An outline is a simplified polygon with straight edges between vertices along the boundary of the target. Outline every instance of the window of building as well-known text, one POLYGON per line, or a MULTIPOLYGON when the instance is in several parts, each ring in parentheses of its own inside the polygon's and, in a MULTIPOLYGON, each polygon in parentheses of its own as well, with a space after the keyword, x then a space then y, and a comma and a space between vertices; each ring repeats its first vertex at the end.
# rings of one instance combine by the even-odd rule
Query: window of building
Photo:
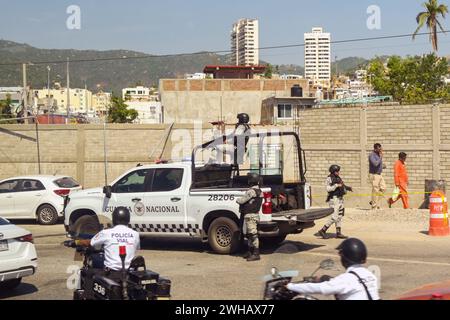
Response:
POLYGON ((292 105, 288 104, 279 104, 278 107, 278 118, 281 119, 292 119, 292 105))

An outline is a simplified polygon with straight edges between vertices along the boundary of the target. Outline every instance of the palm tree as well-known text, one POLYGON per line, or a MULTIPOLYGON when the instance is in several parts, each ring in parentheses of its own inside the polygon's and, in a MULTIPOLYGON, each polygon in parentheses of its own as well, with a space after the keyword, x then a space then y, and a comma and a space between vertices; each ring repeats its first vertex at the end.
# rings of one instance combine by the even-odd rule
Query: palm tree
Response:
POLYGON ((426 24, 430 32, 430 38, 434 51, 438 51, 438 40, 437 36, 439 27, 441 31, 445 33, 445 31, 438 18, 440 14, 444 19, 448 11, 447 5, 439 4, 437 0, 429 0, 422 5, 427 9, 423 12, 420 12, 417 16, 416 20, 418 24, 418 28, 416 30, 413 35, 413 40, 415 38, 421 28, 426 24))

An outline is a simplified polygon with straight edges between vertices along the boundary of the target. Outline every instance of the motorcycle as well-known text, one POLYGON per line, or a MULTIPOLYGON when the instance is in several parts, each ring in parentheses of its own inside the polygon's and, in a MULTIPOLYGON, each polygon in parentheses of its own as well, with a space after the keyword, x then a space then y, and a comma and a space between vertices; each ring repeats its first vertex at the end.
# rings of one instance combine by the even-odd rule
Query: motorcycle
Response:
MULTIPOLYGON (((263 296, 263 300, 318 300, 317 298, 310 295, 301 294, 288 290, 285 286, 292 281, 292 279, 298 276, 299 272, 294 270, 286 271, 280 271, 275 267, 271 267, 271 274, 264 277, 265 286, 263 296)), ((314 283, 328 281, 332 278, 327 275, 322 275, 319 279, 314 276, 319 270, 329 270, 333 269, 335 265, 334 261, 330 259, 326 259, 321 262, 319 266, 310 276, 304 277, 302 281, 297 283, 314 283)))
MULTIPOLYGON (((116 272, 114 275, 104 270, 104 251, 88 246, 82 246, 78 240, 68 240, 63 243, 67 247, 75 249, 75 261, 83 260, 83 265, 79 272, 79 278, 77 288, 74 292, 73 297, 74 300, 170 300, 171 280, 159 276, 159 274, 146 268, 145 261, 142 256, 137 256, 133 258, 128 269, 125 268, 126 246, 120 247, 120 255, 122 262, 122 269, 120 273, 116 272)), ((86 241, 86 236, 82 238, 86 241)))

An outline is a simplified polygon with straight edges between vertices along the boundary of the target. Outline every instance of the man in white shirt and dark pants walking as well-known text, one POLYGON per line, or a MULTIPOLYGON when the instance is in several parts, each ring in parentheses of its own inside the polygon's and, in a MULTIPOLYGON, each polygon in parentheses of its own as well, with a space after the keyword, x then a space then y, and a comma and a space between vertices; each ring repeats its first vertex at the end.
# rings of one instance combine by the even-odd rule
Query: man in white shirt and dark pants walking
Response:
POLYGON ((380 209, 381 205, 381 200, 383 195, 386 190, 386 184, 384 179, 382 175, 382 171, 387 167, 383 163, 383 150, 381 144, 377 143, 374 146, 374 150, 369 156, 369 178, 371 183, 372 189, 371 201, 370 202, 371 209, 380 209))

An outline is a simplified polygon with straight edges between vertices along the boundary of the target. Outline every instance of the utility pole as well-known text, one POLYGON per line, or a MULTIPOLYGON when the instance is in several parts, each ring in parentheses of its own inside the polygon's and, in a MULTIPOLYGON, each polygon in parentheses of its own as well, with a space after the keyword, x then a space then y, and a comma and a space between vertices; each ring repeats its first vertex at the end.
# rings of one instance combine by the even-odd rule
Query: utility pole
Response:
POLYGON ((66 123, 69 123, 70 109, 70 81, 69 58, 67 58, 67 67, 66 71, 67 77, 67 113, 67 118, 66 123))
POLYGON ((48 76, 48 80, 47 87, 48 91, 47 96, 47 106, 48 124, 50 123, 50 119, 49 118, 51 108, 50 91, 50 70, 51 70, 50 66, 47 66, 48 76))
MULTIPOLYGON (((28 117, 28 102, 27 81, 27 64, 25 63, 22 64, 23 78, 23 117, 28 117)), ((27 124, 29 123, 28 119, 25 119, 25 124, 27 124)))
POLYGON ((337 79, 338 77, 338 60, 337 62, 338 56, 335 56, 335 60, 336 74, 337 79))

